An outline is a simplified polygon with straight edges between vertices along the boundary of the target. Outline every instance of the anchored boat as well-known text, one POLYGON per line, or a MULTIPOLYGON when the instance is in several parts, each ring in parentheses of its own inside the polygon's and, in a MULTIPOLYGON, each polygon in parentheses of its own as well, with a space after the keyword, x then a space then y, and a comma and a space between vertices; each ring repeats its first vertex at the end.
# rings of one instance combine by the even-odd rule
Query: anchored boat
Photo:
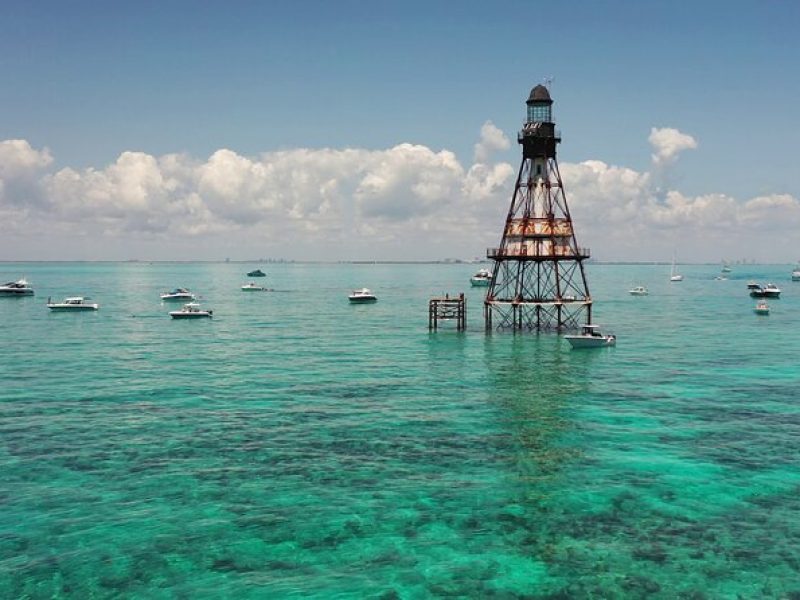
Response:
POLYGON ((95 311, 99 309, 99 304, 90 302, 91 299, 87 297, 69 297, 60 302, 53 302, 48 297, 47 306, 51 311, 71 311, 75 312, 84 311, 95 311))
POLYGON ((160 297, 162 301, 190 301, 195 299, 195 295, 187 289, 183 288, 177 288, 170 292, 161 293, 160 297))
POLYGON ((367 288, 362 288, 353 291, 348 297, 349 301, 352 303, 369 303, 377 301, 377 297, 367 288))
POLYGON ((763 286, 757 286, 752 289, 748 283, 748 288, 750 288, 750 296, 756 298, 761 298, 765 297, 770 298, 780 298, 781 291, 774 283, 769 283, 763 286))
POLYGON ((213 314, 213 310, 203 310, 198 303, 186 303, 180 310, 172 311, 168 314, 174 319, 188 319, 207 318, 211 318, 213 314))
POLYGON ((492 272, 487 269, 482 268, 470 278, 470 282, 472 286, 478 287, 482 287, 489 286, 491 282, 492 278, 492 272))
POLYGON ((754 310, 755 314, 764 316, 769 315, 770 309, 766 301, 762 300, 757 303, 753 310, 754 310))
POLYGON ((599 325, 586 324, 582 326, 582 332, 578 334, 564 336, 569 342, 573 349, 594 348, 611 346, 615 345, 616 340, 616 336, 612 334, 605 334, 601 333, 599 325))
POLYGON ((34 295, 34 291, 30 286, 26 279, 23 278, 17 281, 8 282, 4 284, 0 285, 0 296, 19 296, 34 295))

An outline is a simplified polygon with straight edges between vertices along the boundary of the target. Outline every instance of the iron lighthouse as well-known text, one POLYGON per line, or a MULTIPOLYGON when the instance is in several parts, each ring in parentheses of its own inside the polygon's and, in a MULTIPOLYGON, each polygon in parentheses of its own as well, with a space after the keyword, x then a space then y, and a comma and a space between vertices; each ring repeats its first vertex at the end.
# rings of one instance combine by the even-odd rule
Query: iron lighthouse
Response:
POLYGON ((537 331, 573 329, 591 323, 592 300, 589 291, 583 263, 590 255, 589 249, 578 246, 556 157, 556 147, 561 140, 552 116, 553 101, 545 85, 538 85, 532 89, 527 102, 527 118, 517 139, 522 148, 522 159, 499 247, 487 249, 487 257, 493 261, 493 277, 484 301, 484 315, 487 332, 493 329, 533 330, 537 331))

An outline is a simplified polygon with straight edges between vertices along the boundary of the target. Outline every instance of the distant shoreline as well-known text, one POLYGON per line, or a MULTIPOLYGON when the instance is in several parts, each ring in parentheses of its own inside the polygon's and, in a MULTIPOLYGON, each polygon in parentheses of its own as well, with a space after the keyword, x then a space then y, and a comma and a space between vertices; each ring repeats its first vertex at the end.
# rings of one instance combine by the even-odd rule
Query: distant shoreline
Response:
MULTIPOLYGON (((383 265, 433 265, 464 266, 480 264, 488 264, 492 261, 419 260, 341 260, 335 261, 315 260, 179 260, 60 260, 0 260, 0 264, 152 264, 217 264, 262 265, 313 264, 327 264, 331 265, 340 264, 366 265, 370 264, 383 265)), ((672 261, 589 261, 585 265, 634 266, 669 266, 672 261)), ((754 263, 732 263, 730 267, 775 266, 792 265, 794 262, 770 262, 754 263)), ((688 266, 719 266, 719 261, 712 262, 681 262, 676 264, 688 266)))

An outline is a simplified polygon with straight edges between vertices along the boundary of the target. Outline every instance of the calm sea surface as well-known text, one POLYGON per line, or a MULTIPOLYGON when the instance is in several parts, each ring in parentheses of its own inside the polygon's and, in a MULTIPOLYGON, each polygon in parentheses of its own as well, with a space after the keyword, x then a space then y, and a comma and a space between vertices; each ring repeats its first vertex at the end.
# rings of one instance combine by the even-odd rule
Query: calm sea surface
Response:
POLYGON ((727 281, 714 281, 718 266, 685 266, 683 283, 669 284, 669 266, 588 266, 596 319, 618 335, 617 348, 574 352, 558 335, 483 334, 480 290, 468 288, 475 265, 0 264, 0 281, 26 276, 37 291, 33 298, 0 298, 0 598, 425 598, 431 597, 516 598, 799 598, 800 579, 800 284, 789 281, 790 266, 738 266, 727 281), (468 295, 469 330, 427 332, 427 300, 440 292, 468 295), (179 285, 198 291, 214 320, 172 321, 158 294, 179 285), (768 317, 756 317, 744 283, 752 278, 784 288, 768 317), (102 306, 96 314, 48 313, 46 298, 90 294, 102 306), (241 293, 247 269, 263 267, 271 293, 241 293), (375 305, 350 306, 346 293, 365 285, 380 297, 375 305), (639 283, 650 287, 649 297, 630 297, 626 290, 639 283))

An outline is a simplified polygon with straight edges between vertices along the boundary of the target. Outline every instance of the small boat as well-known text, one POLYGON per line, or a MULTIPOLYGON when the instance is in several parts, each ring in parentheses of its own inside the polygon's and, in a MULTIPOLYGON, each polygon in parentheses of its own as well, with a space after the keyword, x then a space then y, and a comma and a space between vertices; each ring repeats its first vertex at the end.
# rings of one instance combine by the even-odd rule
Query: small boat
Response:
POLYGON ((671 266, 670 281, 673 282, 679 282, 683 280, 683 276, 677 273, 676 274, 675 265, 675 257, 673 256, 672 264, 671 266))
POLYGON ((367 288, 362 288, 353 291, 348 297, 349 301, 352 303, 368 303, 377 301, 377 297, 367 288))
POLYGON ((722 274, 720 274, 713 279, 716 281, 727 281, 728 279, 728 277, 727 277, 722 274))
POLYGON ((492 272, 487 269, 482 268, 470 278, 470 282, 472 286, 479 287, 489 286, 492 280, 492 272))
POLYGON ((247 273, 248 278, 249 277, 266 277, 266 273, 265 273, 259 269, 257 269, 247 273))
POLYGON ((748 288, 750 289, 750 296, 756 298, 762 298, 766 297, 773 298, 779 298, 781 291, 775 284, 769 283, 763 286, 759 285, 752 289, 748 284, 748 288))
POLYGON ((730 267, 727 263, 723 263, 721 270, 722 273, 729 273, 733 270, 730 267))
POLYGON ((187 303, 179 310, 169 312, 170 317, 177 319, 211 318, 213 314, 213 310, 205 310, 201 309, 198 303, 187 303))
POLYGON ((602 334, 598 325, 587 324, 582 326, 582 332, 578 334, 564 336, 569 342, 573 349, 594 348, 611 346, 615 345, 616 340, 616 336, 612 334, 602 334))
POLYGON ((629 290, 629 294, 635 296, 645 296, 649 294, 649 293, 646 287, 642 286, 637 286, 629 290))
POLYGON ((791 280, 794 281, 800 281, 800 267, 796 267, 792 272, 791 276, 791 280))
POLYGON ((241 290, 246 292, 255 291, 265 291, 268 289, 253 282, 249 282, 242 285, 241 290))
POLYGON ((762 300, 757 303, 753 310, 754 310, 755 314, 760 315, 769 315, 770 309, 766 301, 762 300))
POLYGON ((90 298, 86 297, 67 297, 61 303, 53 302, 48 297, 47 306, 50 310, 57 311, 73 311, 77 312, 82 311, 95 311, 99 309, 99 304, 90 302, 90 298))
POLYGON ((188 290, 184 288, 177 288, 172 291, 163 293, 159 296, 162 301, 190 301, 195 299, 195 295, 188 290))
POLYGON ((19 296, 34 295, 34 291, 30 286, 26 279, 23 278, 17 281, 8 282, 4 284, 0 285, 0 296, 19 296))
POLYGON ((747 284, 747 289, 752 290, 757 290, 761 289, 761 285, 753 281, 749 281, 747 284))

